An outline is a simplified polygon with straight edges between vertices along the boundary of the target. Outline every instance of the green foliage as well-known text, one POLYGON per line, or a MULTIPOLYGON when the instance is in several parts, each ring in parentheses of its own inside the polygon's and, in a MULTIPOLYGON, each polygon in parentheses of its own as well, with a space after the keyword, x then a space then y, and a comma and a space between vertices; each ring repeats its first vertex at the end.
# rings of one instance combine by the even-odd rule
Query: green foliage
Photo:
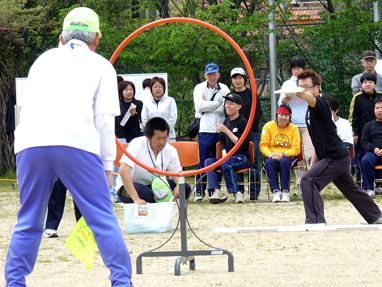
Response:
POLYGON ((323 22, 321 25, 306 27, 301 37, 304 42, 304 47, 308 47, 303 53, 310 66, 319 72, 323 78, 323 92, 325 95, 336 96, 339 100, 341 104, 342 115, 347 115, 349 105, 352 97, 352 93, 350 87, 352 76, 363 71, 360 61, 362 52, 366 50, 375 50, 375 39, 381 39, 381 24, 374 23, 371 6, 373 1, 334 1, 336 9, 335 13, 325 12, 321 14, 323 22))
MULTIPOLYGON (((8 40, 1 43, 1 59, 7 59, 7 70, 11 79, 15 76, 26 76, 30 66, 39 55, 46 50, 57 45, 63 19, 69 10, 76 6, 86 6, 97 11, 101 22, 102 38, 97 52, 109 59, 118 45, 129 35, 137 29, 159 17, 158 7, 169 3, 170 16, 193 17, 215 25, 235 40, 243 50, 252 65, 257 80, 258 92, 261 96, 268 96, 267 82, 269 69, 268 28, 268 16, 271 9, 275 9, 276 19, 278 81, 279 85, 290 76, 288 61, 291 56, 298 54, 305 58, 309 66, 317 70, 323 77, 323 92, 327 95, 334 95, 340 100, 342 116, 346 115, 351 97, 350 82, 353 75, 361 72, 360 55, 366 49, 375 49, 375 39, 382 39, 382 23, 373 23, 372 14, 372 0, 319 1, 331 9, 323 9, 321 15, 322 22, 315 25, 299 27, 287 25, 292 16, 289 1, 275 0, 275 7, 268 7, 268 1, 209 1, 185 0, 181 1, 121 0, 50 0, 0 0, 0 26, 14 29, 12 33, 7 33, 8 40)), ((169 77, 169 95, 176 99, 179 112, 177 127, 178 135, 184 134, 186 126, 194 114, 192 98, 193 86, 204 80, 202 71, 205 64, 209 62, 215 62, 221 66, 222 81, 229 84, 229 72, 235 66, 245 66, 237 53, 221 36, 205 28, 196 25, 184 23, 171 23, 150 29, 139 35, 125 47, 115 63, 115 67, 118 73, 138 73, 167 72, 169 77)), ((269 111, 269 101, 263 101, 264 110, 269 111)))

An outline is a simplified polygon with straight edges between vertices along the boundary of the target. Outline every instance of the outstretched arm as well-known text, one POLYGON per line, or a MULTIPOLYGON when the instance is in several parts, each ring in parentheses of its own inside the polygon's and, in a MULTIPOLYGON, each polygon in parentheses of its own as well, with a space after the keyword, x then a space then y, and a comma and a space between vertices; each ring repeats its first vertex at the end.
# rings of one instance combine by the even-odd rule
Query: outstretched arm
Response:
POLYGON ((308 105, 313 108, 316 106, 316 100, 315 96, 314 96, 308 91, 304 90, 303 92, 296 93, 296 96, 300 97, 302 99, 307 102, 308 105))

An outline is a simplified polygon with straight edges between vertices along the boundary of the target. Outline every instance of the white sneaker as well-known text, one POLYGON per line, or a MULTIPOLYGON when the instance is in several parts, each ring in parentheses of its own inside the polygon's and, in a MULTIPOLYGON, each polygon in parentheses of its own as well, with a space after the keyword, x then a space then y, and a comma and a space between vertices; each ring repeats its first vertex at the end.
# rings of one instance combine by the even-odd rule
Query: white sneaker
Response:
POLYGON ((234 194, 235 196, 235 202, 238 203, 244 203, 244 197, 243 193, 239 192, 238 192, 234 194))
POLYGON ((273 195, 273 197, 272 202, 275 203, 277 202, 281 202, 282 194, 283 193, 279 190, 274 190, 273 195))
POLYGON ((48 238, 57 238, 58 236, 57 230, 51 229, 46 229, 43 234, 43 237, 48 238))
POLYGON ((379 187, 375 187, 375 193, 378 194, 382 194, 382 188, 380 185, 379 187))
POLYGON ((281 202, 290 202, 290 198, 289 191, 283 191, 281 197, 281 202))
POLYGON ((212 195, 209 199, 210 203, 212 204, 216 204, 224 202, 228 199, 227 195, 226 195, 222 192, 219 190, 218 191, 214 191, 212 195))
POLYGON ((374 199, 376 195, 374 190, 369 189, 367 190, 366 191, 366 192, 370 197, 374 199))

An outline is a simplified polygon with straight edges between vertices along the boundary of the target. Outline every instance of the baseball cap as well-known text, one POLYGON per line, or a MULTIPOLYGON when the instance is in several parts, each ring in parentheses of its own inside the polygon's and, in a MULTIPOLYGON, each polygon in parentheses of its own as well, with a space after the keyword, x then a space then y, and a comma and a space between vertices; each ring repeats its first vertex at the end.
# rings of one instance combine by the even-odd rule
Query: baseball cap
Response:
POLYGON ((230 93, 222 97, 228 100, 232 101, 240 105, 242 105, 242 100, 241 96, 237 95, 239 94, 232 93, 230 93))
POLYGON ((374 51, 368 50, 366 51, 362 54, 362 59, 372 58, 376 59, 376 53, 374 51))
POLYGON ((204 73, 207 74, 215 73, 219 72, 219 66, 217 64, 213 63, 210 63, 206 65, 204 69, 204 73))
POLYGON ((231 70, 231 78, 235 75, 240 74, 238 75, 242 75, 245 79, 246 78, 246 74, 243 68, 239 67, 237 67, 231 70))
POLYGON ((97 33, 101 34, 99 27, 99 17, 94 11, 89 8, 85 7, 77 7, 70 11, 66 16, 63 23, 63 31, 72 30, 90 32, 97 33))

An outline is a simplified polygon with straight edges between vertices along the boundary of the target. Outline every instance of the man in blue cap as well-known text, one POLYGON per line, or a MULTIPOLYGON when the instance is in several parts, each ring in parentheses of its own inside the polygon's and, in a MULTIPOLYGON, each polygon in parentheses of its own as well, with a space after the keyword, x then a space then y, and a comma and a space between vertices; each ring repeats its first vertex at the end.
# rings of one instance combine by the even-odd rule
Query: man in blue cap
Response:
POLYGON ((116 73, 111 63, 95 52, 101 37, 98 15, 89 8, 79 7, 70 11, 65 18, 62 32, 60 36, 61 47, 48 50, 35 61, 29 72, 20 120, 15 132, 15 146, 18 180, 20 188, 20 208, 16 225, 13 232, 5 265, 6 287, 26 286, 25 277, 31 273, 36 261, 41 241, 48 202, 54 182, 59 178, 70 191, 84 218, 94 235, 99 250, 105 265, 110 269, 111 286, 131 286, 131 260, 109 198, 109 190, 112 183, 112 170, 116 152, 114 138, 114 117, 120 113, 116 80, 116 73))
MULTIPOLYGON (((199 149, 199 158, 200 160, 198 168, 203 168, 206 159, 212 157, 216 157, 216 144, 219 138, 219 125, 222 124, 225 118, 224 111, 224 96, 230 92, 229 88, 224 84, 218 82, 220 77, 219 66, 214 63, 208 63, 204 69, 204 73, 205 81, 195 86, 193 94, 193 98, 195 107, 195 118, 200 118, 200 126, 198 135, 199 149)), ((204 178, 200 181, 200 177, 203 175, 197 175, 196 178, 197 182, 195 196, 195 202, 201 202, 205 194, 206 186, 206 179, 204 178)), ((224 198, 222 194, 222 201, 224 198)))

